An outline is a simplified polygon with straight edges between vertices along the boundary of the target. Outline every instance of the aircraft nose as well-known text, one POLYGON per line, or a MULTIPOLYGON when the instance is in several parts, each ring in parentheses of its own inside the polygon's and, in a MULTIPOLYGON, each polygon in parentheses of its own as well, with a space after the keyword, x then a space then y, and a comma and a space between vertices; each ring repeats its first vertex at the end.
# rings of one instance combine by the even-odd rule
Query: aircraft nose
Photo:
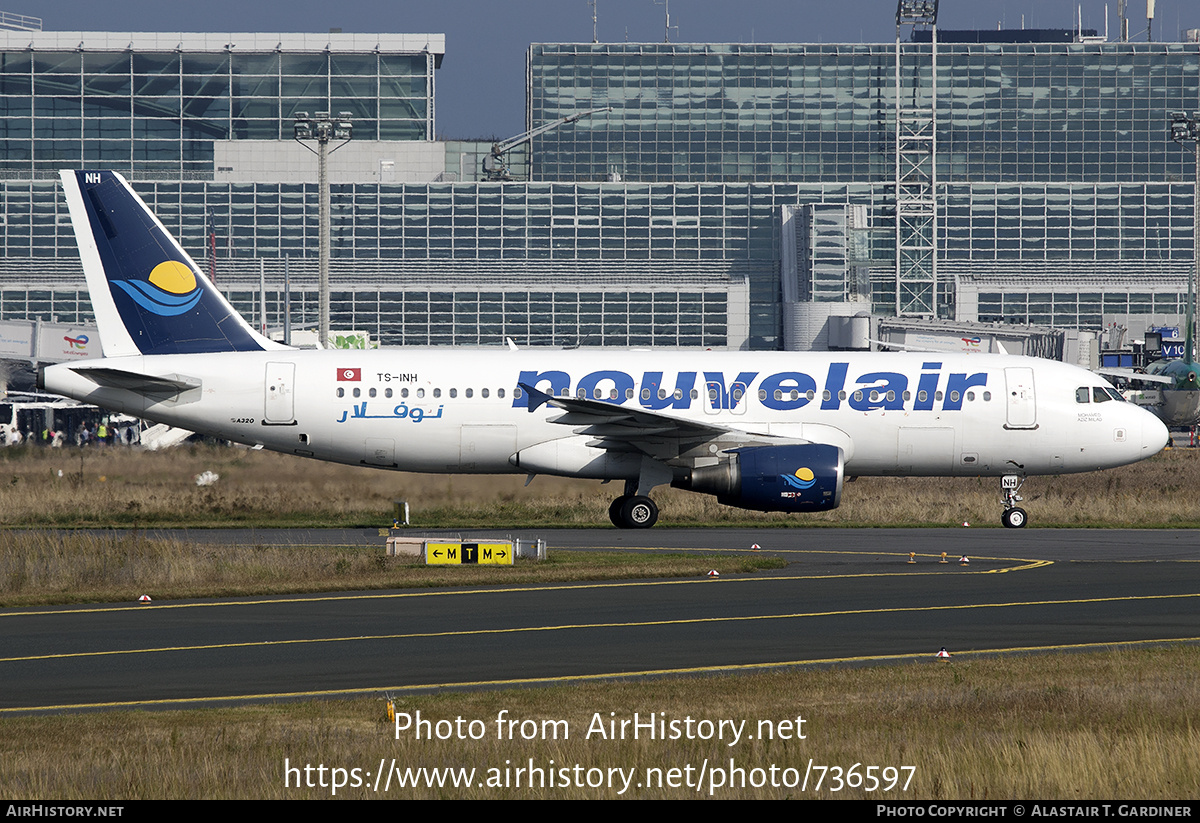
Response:
POLYGON ((1141 435, 1141 441, 1143 456, 1149 457, 1161 451, 1168 443, 1170 439, 1170 434, 1166 425, 1155 415, 1143 409, 1139 409, 1142 417, 1141 435))

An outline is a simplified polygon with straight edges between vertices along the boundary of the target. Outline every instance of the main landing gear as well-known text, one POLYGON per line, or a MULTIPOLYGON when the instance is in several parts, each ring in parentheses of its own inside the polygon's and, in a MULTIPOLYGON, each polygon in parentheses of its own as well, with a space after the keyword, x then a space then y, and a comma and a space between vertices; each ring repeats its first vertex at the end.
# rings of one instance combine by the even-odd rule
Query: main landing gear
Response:
POLYGON ((672 469, 659 461, 643 454, 638 476, 634 478, 626 478, 624 485, 624 493, 612 502, 609 509, 610 520, 617 528, 634 529, 643 529, 652 527, 657 522, 659 515, 659 508, 648 495, 655 487, 670 483, 673 476, 672 469))
POLYGON ((1003 475, 1002 480, 1002 487, 1005 509, 1001 518, 1002 525, 1007 528, 1022 528, 1026 525, 1028 518, 1026 511, 1015 504, 1024 500, 1018 493, 1025 479, 1018 475, 1003 475))
POLYGON ((643 495, 627 495, 616 498, 609 507, 609 516, 612 523, 619 528, 650 528, 656 523, 659 515, 659 509, 652 499, 643 495))

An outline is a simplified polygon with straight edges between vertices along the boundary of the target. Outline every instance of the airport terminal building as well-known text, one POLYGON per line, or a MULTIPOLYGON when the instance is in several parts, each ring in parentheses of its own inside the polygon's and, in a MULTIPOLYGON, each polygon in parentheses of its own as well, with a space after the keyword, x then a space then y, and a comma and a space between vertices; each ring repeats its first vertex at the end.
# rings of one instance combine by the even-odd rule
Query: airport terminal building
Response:
POLYGON ((535 44, 528 51, 527 121, 531 128, 584 110, 613 108, 534 138, 516 181, 481 181, 478 162, 486 145, 435 141, 436 72, 446 50, 442 34, 148 34, 0 31, 0 171, 3 201, 0 319, 90 320, 90 308, 57 174, 58 168, 103 167, 120 171, 243 312, 257 318, 262 278, 268 326, 281 325, 284 261, 290 274, 293 328, 316 322, 317 195, 315 157, 292 138, 294 112, 349 112, 355 139, 332 155, 332 327, 365 331, 386 345, 490 344, 652 346, 770 349, 820 346, 826 316, 861 312, 1099 329, 1109 315, 1181 316, 1193 259, 1193 154, 1168 139, 1170 112, 1200 112, 1200 43, 1017 42, 916 42, 873 45, 535 44))

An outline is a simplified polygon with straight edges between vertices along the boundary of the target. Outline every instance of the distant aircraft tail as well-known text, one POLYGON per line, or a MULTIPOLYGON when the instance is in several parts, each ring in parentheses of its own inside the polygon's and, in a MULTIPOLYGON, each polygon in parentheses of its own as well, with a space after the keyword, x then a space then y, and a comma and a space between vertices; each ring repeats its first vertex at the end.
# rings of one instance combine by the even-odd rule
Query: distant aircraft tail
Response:
POLYGON ((214 287, 120 174, 109 171, 65 171, 60 172, 105 356, 268 350, 284 347, 257 334, 214 287))

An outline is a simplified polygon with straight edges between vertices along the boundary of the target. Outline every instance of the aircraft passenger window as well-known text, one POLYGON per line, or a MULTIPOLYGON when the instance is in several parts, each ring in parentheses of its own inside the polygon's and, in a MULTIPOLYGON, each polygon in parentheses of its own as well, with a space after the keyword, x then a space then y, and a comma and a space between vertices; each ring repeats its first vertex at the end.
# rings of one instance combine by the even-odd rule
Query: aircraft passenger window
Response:
POLYGON ((577 399, 586 399, 586 389, 578 388, 577 391, 577 399))
POLYGON ((698 399, 699 395, 698 390, 694 389, 692 389, 690 393, 690 396, 692 400, 698 399))
POLYGON ((920 390, 917 396, 919 402, 923 403, 927 401, 928 395, 926 390, 920 390))
POLYGON ((903 400, 906 402, 911 400, 911 392, 907 391, 906 390, 903 394, 903 400))
POLYGON ((838 396, 839 400, 841 401, 845 401, 847 397, 846 391, 842 390, 844 391, 839 391, 838 396))
POLYGON ((416 391, 416 398, 424 398, 425 394, 425 390, 422 388, 418 388, 416 391))
POLYGON ((368 396, 372 398, 376 397, 376 393, 377 393, 375 388, 370 388, 368 392, 368 396))
POLYGON ((960 395, 957 390, 950 393, 950 399, 952 403, 956 403, 959 401, 960 395))
POLYGON ((469 388, 465 389, 465 397, 468 398, 472 398, 473 396, 473 389, 469 388))
POLYGON ((338 398, 344 397, 345 392, 344 388, 339 387, 336 393, 338 398))
POLYGON ((895 399, 895 393, 892 389, 887 392, 886 398, 888 402, 893 402, 895 399))
POLYGON ((618 400, 618 393, 615 387, 614 389, 610 389, 609 396, 609 400, 618 400))
POLYGON ((939 402, 943 400, 943 392, 939 390, 939 391, 935 392, 935 400, 939 402))
POLYGON ((831 392, 828 390, 823 390, 822 397, 823 401, 829 401, 831 398, 831 392))
POLYGON ((741 388, 735 388, 732 393, 732 397, 735 402, 741 399, 744 393, 741 388))
POLYGON ((709 389, 708 394, 708 399, 715 402, 717 399, 717 391, 714 389, 709 389))
POLYGON ((986 402, 991 400, 991 395, 990 391, 985 391, 983 394, 983 400, 986 402))
POLYGON ((1089 389, 1086 387, 1081 387, 1076 389, 1076 402, 1078 403, 1085 404, 1089 402, 1089 389))
POLYGON ((409 394, 409 390, 406 388, 402 388, 400 394, 402 399, 403 398, 408 398, 409 394))
POLYGON ((863 398, 863 394, 861 390, 859 390, 854 393, 853 397, 856 402, 860 402, 863 398))
POLYGON ((972 402, 975 400, 975 396, 974 392, 967 392, 966 397, 967 400, 972 402))
MULTIPOLYGON (((449 391, 449 397, 452 398, 456 398, 457 396, 457 392, 456 388, 451 388, 449 391)), ((436 389, 435 391, 435 397, 436 395, 436 389)))
POLYGON ((879 392, 875 390, 872 390, 869 396, 871 401, 874 402, 878 401, 880 396, 879 392))
MULTIPOLYGON (((765 401, 767 396, 766 391, 761 388, 758 392, 758 397, 760 401, 765 401)), ((778 391, 775 393, 778 394, 778 391)))
POLYGON ((793 401, 798 400, 799 396, 798 390, 792 390, 790 393, 790 399, 793 401))
POLYGON ((352 393, 355 398, 361 397, 360 396, 362 391, 358 388, 354 388, 352 393))
POLYGON ((641 400, 650 400, 650 390, 644 388, 641 392, 641 400))
POLYGON ((489 389, 485 388, 484 388, 482 389, 481 390, 481 397, 485 399, 489 397, 489 389))
POLYGON ((386 388, 385 391, 385 397, 388 398, 392 398, 393 396, 393 390, 390 388, 386 388))
POLYGON ((593 399, 601 399, 603 395, 603 391, 597 386, 593 391, 593 399))
POLYGON ((630 400, 628 399, 633 399, 634 395, 634 390, 631 388, 627 388, 625 394, 625 399, 630 400))
POLYGON ((1104 388, 1098 387, 1093 387, 1092 391, 1093 397, 1093 401, 1096 403, 1106 402, 1112 399, 1107 393, 1104 388))
POLYGON ((440 388, 437 388, 433 389, 433 397, 436 398, 440 398, 441 396, 441 390, 440 388))
POLYGON ((666 393, 664 389, 660 388, 658 390, 658 399, 662 400, 666 398, 666 393))
POLYGON ((683 398, 683 394, 682 390, 677 388, 673 394, 674 399, 678 400, 683 398))
POLYGON ((774 399, 777 401, 782 400, 782 391, 778 389, 774 393, 774 399))

